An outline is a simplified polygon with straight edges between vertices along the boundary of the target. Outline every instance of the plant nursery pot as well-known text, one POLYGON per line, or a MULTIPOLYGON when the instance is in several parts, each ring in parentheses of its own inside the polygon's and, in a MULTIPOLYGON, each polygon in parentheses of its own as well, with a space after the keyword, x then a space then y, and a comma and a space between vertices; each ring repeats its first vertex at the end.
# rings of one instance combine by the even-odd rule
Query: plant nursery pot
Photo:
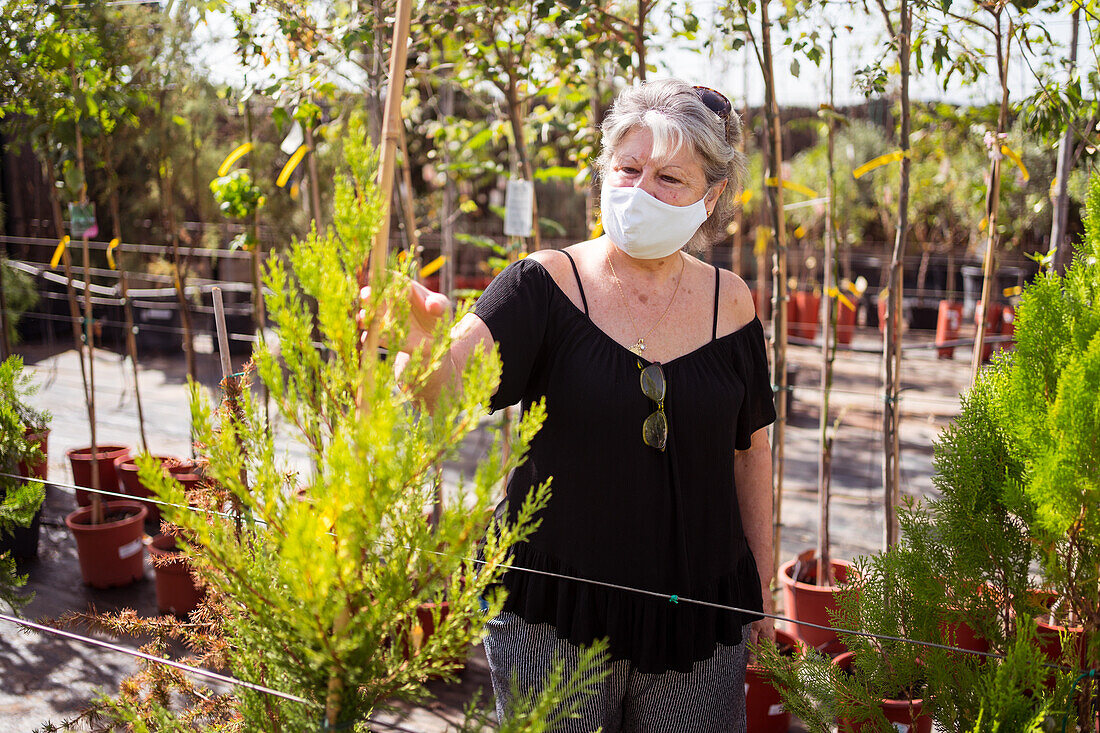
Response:
MULTIPOLYGON (((837 611, 836 596, 840 585, 819 586, 813 583, 795 581, 794 571, 796 565, 801 561, 798 557, 781 566, 779 576, 783 588, 785 608, 788 616, 796 620, 826 626, 832 626, 832 620, 829 613, 837 611)), ((839 639, 834 631, 796 624, 794 630, 795 635, 811 648, 823 647, 839 639)), ((847 577, 851 564, 844 561, 834 559, 830 561, 832 575, 838 584, 843 582, 847 577)), ((816 559, 813 564, 813 577, 816 578, 816 559)))
MULTIPOLYGON (((121 457, 129 456, 130 447, 114 445, 99 445, 96 450, 95 459, 98 465, 99 488, 108 491, 117 491, 119 486, 114 461, 121 457)), ((90 447, 69 449, 66 454, 71 464, 74 485, 92 489, 92 455, 90 447)), ((76 489, 76 499, 79 506, 87 506, 91 503, 90 492, 76 489)))
MULTIPOLYGON (((779 692, 774 686, 770 676, 764 668, 749 663, 746 669, 745 687, 747 730, 753 733, 787 733, 790 725, 790 713, 785 710, 779 692)), ((785 631, 777 629, 775 642, 782 648, 790 647, 790 654, 801 654, 801 645, 797 638, 785 631)))
POLYGON ((153 560, 157 607, 163 613, 169 613, 185 618, 198 604, 205 594, 205 590, 198 587, 193 576, 190 562, 177 548, 177 541, 175 537, 161 534, 152 539, 148 547, 150 555, 153 560))
MULTIPOLYGON (((891 726, 891 730, 901 733, 932 733, 932 716, 922 714, 923 699, 882 699, 880 708, 891 726)), ((857 723, 845 718, 838 718, 838 733, 877 733, 878 729, 871 723, 857 723)), ((851 671, 854 653, 848 652, 835 658, 832 662, 842 669, 851 671)))
POLYGON ((126 500, 102 503, 104 515, 108 521, 98 525, 91 524, 91 507, 83 507, 71 513, 64 519, 76 541, 82 576, 85 583, 96 588, 123 586, 144 577, 143 524, 147 511, 140 502, 126 500))
MULTIPOLYGON (((41 507, 34 515, 31 525, 27 527, 16 526, 9 532, 0 532, 0 554, 10 552, 15 559, 22 560, 37 557, 42 511, 41 507)), ((17 472, 20 476, 32 477, 42 481, 47 479, 48 465, 48 443, 49 429, 37 432, 27 429, 24 438, 29 442, 38 446, 43 455, 42 461, 34 464, 18 463, 17 472)), ((1 501, 5 494, 0 494, 1 501)))
POLYGON ((820 316, 820 296, 810 292, 796 291, 791 294, 788 319, 790 323, 789 331, 791 335, 810 340, 816 338, 820 316))
MULTIPOLYGON (((122 492, 138 498, 147 498, 153 495, 151 490, 141 481, 136 457, 126 455, 115 459, 114 466, 119 483, 122 492)), ((178 478, 182 476, 191 476, 195 469, 193 461, 186 461, 169 456, 154 456, 170 474, 178 478)), ((148 510, 146 521, 152 523, 159 523, 160 511, 158 504, 143 501, 142 503, 148 510)))
MULTIPOLYGON (((436 627, 433 614, 437 608, 441 622, 446 619, 450 611, 450 605, 448 601, 443 601, 439 603, 422 603, 416 608, 417 625, 419 634, 415 628, 412 633, 412 637, 419 637, 405 642, 405 653, 407 658, 413 657, 435 632, 436 627)), ((465 658, 458 658, 454 660, 464 666, 465 658)))
POLYGON ((949 622, 945 621, 940 624, 940 629, 942 637, 942 643, 971 651, 984 652, 990 652, 990 645, 988 641, 964 621, 949 622))
MULTIPOLYGON (((1037 630, 1037 641, 1044 654, 1053 663, 1061 663, 1063 646, 1062 641, 1063 633, 1069 636, 1068 642, 1078 651, 1079 664, 1083 667, 1087 667, 1087 649, 1082 642, 1083 630, 1082 626, 1073 626, 1069 627, 1052 623, 1053 619, 1048 616, 1036 618, 1037 630)), ((1032 595, 1037 603, 1051 609, 1058 597, 1056 593, 1040 591, 1033 591, 1032 595)))
POLYGON ((854 305, 850 307, 842 301, 838 301, 837 321, 836 334, 836 342, 841 345, 850 345, 854 336, 856 321, 857 309, 854 305))
MULTIPOLYGON (((1000 335, 1004 318, 1002 304, 998 303, 992 303, 986 314, 986 336, 1000 335)), ((990 361, 994 348, 994 344, 983 342, 981 354, 982 363, 986 363, 990 361)), ((982 310, 982 303, 979 302, 976 308, 974 317, 976 326, 980 323, 982 310)))
POLYGON ((937 356, 941 359, 952 359, 954 354, 954 346, 940 346, 958 339, 962 318, 963 304, 948 300, 941 300, 938 307, 935 342, 938 347, 937 356))

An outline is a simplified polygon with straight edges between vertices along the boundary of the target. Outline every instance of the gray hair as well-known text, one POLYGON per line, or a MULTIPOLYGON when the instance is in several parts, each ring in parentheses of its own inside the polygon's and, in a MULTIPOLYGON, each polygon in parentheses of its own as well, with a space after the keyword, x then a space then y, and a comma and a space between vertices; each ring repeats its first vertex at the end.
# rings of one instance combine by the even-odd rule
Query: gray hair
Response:
POLYGON ((703 250, 723 238, 739 204, 746 168, 744 154, 737 150, 742 136, 741 120, 734 110, 724 120, 705 105, 691 85, 679 79, 664 79, 626 88, 618 96, 602 124, 602 147, 595 164, 601 178, 608 173, 617 148, 629 133, 639 127, 645 127, 653 133, 654 145, 653 154, 658 157, 674 155, 686 142, 701 158, 708 190, 725 178, 728 182, 710 216, 688 243, 687 249, 693 251, 703 250))

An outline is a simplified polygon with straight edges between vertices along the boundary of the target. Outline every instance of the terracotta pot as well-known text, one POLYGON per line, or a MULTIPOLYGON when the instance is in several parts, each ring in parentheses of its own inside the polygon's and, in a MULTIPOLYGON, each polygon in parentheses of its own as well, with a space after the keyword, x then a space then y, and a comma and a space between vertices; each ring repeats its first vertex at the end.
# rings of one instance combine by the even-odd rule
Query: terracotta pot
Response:
MULTIPOLYGON (((790 725, 790 713, 785 710, 778 691, 774 686, 770 677, 764 668, 751 664, 746 668, 745 686, 747 730, 756 733, 787 733, 790 725)), ((801 647, 797 638, 783 630, 776 629, 776 642, 780 647, 789 646, 792 654, 801 654, 801 647)))
POLYGON ((177 549, 176 538, 169 535, 157 535, 149 545, 149 552, 154 566, 157 607, 163 613, 171 613, 185 618, 198 604, 205 594, 205 590, 198 587, 192 574, 191 562, 177 549))
MULTIPOLYGON (((880 297, 877 302, 878 326, 880 333, 884 333, 886 329, 887 317, 888 300, 884 298, 880 297)), ((897 321, 903 333, 908 329, 908 324, 904 316, 904 307, 898 315, 897 321)))
MULTIPOLYGON (((1003 305, 999 303, 992 303, 986 314, 986 336, 1001 335, 1002 327, 1004 320, 1003 305)), ((983 342, 981 354, 982 363, 986 363, 990 361, 995 344, 983 342)), ((976 326, 980 323, 982 310, 982 303, 979 302, 975 310, 974 318, 976 326)))
POLYGON ((963 304, 948 300, 940 300, 938 308, 935 342, 938 347, 937 356, 941 359, 953 359, 954 346, 939 346, 942 344, 958 340, 962 317, 963 304))
MULTIPOLYGON (((851 564, 840 560, 831 560, 831 572, 838 585, 821 586, 807 582, 796 582, 794 578, 795 565, 799 563, 800 558, 796 558, 781 566, 779 574, 780 581, 783 587, 785 607, 788 616, 796 620, 826 626, 832 626, 830 611, 835 613, 837 609, 836 596, 840 585, 847 577, 851 564)), ((811 648, 823 647, 838 640, 836 632, 829 630, 806 626, 799 624, 794 627, 794 634, 811 648)), ((816 560, 811 560, 812 578, 816 579, 816 560)))
MULTIPOLYGON (((153 493, 140 479, 137 458, 127 455, 115 459, 114 466, 119 483, 122 492, 138 498, 152 497, 153 493)), ((190 476, 195 469, 193 461, 183 460, 168 456, 154 456, 172 476, 190 476)), ((152 523, 158 523, 160 518, 160 506, 151 502, 141 502, 148 510, 146 521, 152 523)))
MULTIPOLYGON (((1015 313, 1014 308, 1010 305, 1004 305, 1001 310, 1000 333, 1001 336, 1014 336, 1015 330, 1015 313)), ((1014 341, 1009 341, 1005 342, 1000 342, 995 345, 996 351, 1003 351, 1012 350, 1015 345, 1014 341)))
POLYGON ((850 307, 838 299, 837 306, 838 307, 837 316, 836 339, 838 344, 843 345, 850 345, 854 336, 857 312, 857 309, 854 304, 850 307))
POLYGON ((77 510, 68 515, 65 520, 76 541, 82 576, 85 583, 95 588, 105 588, 125 585, 144 577, 143 524, 147 512, 143 505, 135 501, 122 500, 102 503, 104 515, 108 521, 98 525, 91 524, 91 507, 85 507, 77 510))
POLYGON ((982 652, 989 652, 991 647, 987 639, 980 635, 974 628, 964 621, 949 622, 945 621, 940 624, 940 629, 942 637, 942 643, 968 650, 982 652))
MULTIPOLYGON (((883 699, 880 704, 883 713, 890 724, 892 730, 898 733, 932 733, 932 716, 922 714, 923 706, 923 699, 883 699)), ((857 724, 847 718, 838 718, 838 733, 876 733, 879 729, 870 723, 857 724)), ((851 673, 854 653, 848 652, 835 658, 832 663, 851 673)))
MULTIPOLYGON (((28 527, 15 526, 8 532, 0 532, 0 554, 10 552, 15 559, 20 560, 37 557, 42 510, 40 506, 28 527)), ((23 435, 27 441, 38 446, 44 456, 40 462, 29 465, 23 462, 18 463, 16 472, 21 476, 31 477, 43 481, 47 479, 48 465, 48 444, 49 428, 37 433, 28 428, 23 435)), ((6 495, 0 491, 0 501, 6 495)))
POLYGON ((793 336, 811 340, 816 338, 820 316, 820 296, 810 292, 800 291, 791 292, 789 307, 789 333, 793 336))
MULTIPOLYGON (((1037 630, 1037 641, 1045 656, 1053 663, 1060 664, 1063 657, 1062 634, 1069 634, 1068 642, 1077 650, 1080 664, 1083 668, 1088 666, 1086 658, 1087 650, 1082 642, 1083 630, 1081 626, 1069 627, 1053 623, 1049 616, 1036 618, 1037 630)), ((1045 608, 1050 609, 1058 599, 1058 595, 1048 591, 1031 591, 1030 594, 1035 602, 1045 608)))
MULTIPOLYGON (((98 445, 95 457, 98 466, 99 484, 98 488, 108 491, 117 491, 119 486, 113 462, 118 458, 128 456, 130 450, 127 446, 109 445, 98 445)), ((74 484, 81 487, 92 488, 92 456, 90 447, 69 449, 66 454, 70 462, 74 484)), ((77 488, 76 499, 79 506, 88 506, 91 502, 91 493, 77 488)))

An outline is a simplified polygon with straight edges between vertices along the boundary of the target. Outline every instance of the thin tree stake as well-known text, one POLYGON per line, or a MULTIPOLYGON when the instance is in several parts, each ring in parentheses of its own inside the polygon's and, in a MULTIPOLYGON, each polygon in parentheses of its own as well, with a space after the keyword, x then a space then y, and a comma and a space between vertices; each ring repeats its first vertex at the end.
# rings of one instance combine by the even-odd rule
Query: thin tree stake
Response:
MULTIPOLYGON (((222 291, 221 287, 213 287, 212 292, 215 320, 219 346, 219 353, 223 377, 222 382, 224 395, 229 404, 230 419, 235 420, 238 413, 238 403, 237 377, 233 374, 226 327, 222 291)), ((232 499, 235 534, 239 539, 242 526, 240 500, 235 494, 232 499)), ((246 470, 242 468, 240 478, 242 485, 247 488, 247 477, 246 470)))
POLYGON ((120 289, 125 321, 127 347, 131 361, 134 381, 135 398, 139 422, 139 429, 143 453, 148 451, 148 446, 139 383, 139 377, 136 342, 136 329, 133 318, 132 304, 128 294, 128 273, 123 269, 120 273, 120 289))

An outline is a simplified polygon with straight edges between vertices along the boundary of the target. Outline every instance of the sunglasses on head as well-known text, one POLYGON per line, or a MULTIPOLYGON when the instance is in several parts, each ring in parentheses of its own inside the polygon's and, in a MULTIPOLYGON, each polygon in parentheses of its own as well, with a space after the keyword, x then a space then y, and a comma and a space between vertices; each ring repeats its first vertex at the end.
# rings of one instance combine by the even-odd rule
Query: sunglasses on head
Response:
POLYGON ((668 424, 667 417, 664 411, 664 401, 666 390, 666 384, 664 374, 660 363, 654 363, 644 366, 638 362, 641 369, 640 378, 641 389, 644 395, 657 404, 657 409, 647 417, 642 426, 642 437, 645 444, 660 451, 664 451, 666 446, 668 434, 668 424))
POLYGON ((719 92, 708 87, 696 85, 692 87, 693 90, 705 106, 717 115, 720 119, 724 120, 728 118, 732 111, 732 105, 728 98, 719 92))

